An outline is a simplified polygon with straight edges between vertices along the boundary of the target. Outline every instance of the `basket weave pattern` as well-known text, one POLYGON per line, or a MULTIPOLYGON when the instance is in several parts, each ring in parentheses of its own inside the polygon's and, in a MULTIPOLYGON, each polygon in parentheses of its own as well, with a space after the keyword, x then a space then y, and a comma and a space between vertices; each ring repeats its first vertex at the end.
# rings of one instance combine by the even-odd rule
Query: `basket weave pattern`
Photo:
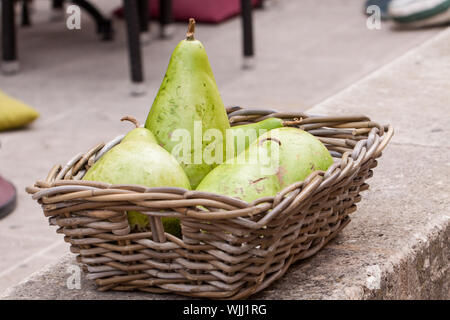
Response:
POLYGON ((237 125, 255 122, 271 117, 297 121, 296 126, 308 131, 320 139, 333 155, 335 162, 326 172, 314 171, 305 181, 294 183, 273 197, 267 197, 249 203, 225 196, 176 188, 149 188, 133 185, 114 185, 80 180, 97 159, 122 140, 123 135, 106 144, 101 144, 83 154, 78 154, 63 167, 56 165, 44 180, 26 189, 42 206, 44 215, 49 218, 50 224, 59 226, 57 232, 65 235, 64 239, 71 244, 71 252, 77 254, 77 261, 82 264, 89 278, 95 281, 98 290, 138 290, 157 293, 170 292, 188 296, 222 299, 243 299, 265 288, 284 274, 292 263, 315 254, 347 225, 361 198, 360 192, 369 189, 365 180, 371 177, 378 158, 394 133, 392 127, 379 125, 364 116, 328 117, 309 116, 302 113, 284 113, 267 110, 254 110, 232 107, 227 109, 231 125, 237 125), (151 232, 131 232, 125 211, 139 211, 149 216, 151 232), (181 220, 183 239, 164 232, 160 217, 177 217, 181 220))

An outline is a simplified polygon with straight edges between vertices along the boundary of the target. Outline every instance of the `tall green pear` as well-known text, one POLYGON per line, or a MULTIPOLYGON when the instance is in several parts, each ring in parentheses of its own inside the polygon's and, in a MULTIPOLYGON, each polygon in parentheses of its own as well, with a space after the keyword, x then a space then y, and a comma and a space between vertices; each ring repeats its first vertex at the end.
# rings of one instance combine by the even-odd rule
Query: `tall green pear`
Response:
POLYGON ((160 145, 173 154, 178 160, 188 176, 191 185, 194 189, 207 173, 224 160, 226 130, 230 127, 225 108, 223 103, 204 47, 200 41, 194 39, 195 19, 190 19, 188 31, 186 39, 181 41, 173 51, 165 76, 146 120, 145 127, 152 131, 157 138, 160 145), (205 138, 204 133, 210 129, 216 129, 218 134, 205 138), (205 147, 213 159, 205 160, 205 147))
MULTIPOLYGON (((136 127, 127 134, 119 144, 115 146, 100 158, 87 172, 82 180, 99 181, 114 184, 135 184, 150 187, 177 187, 190 189, 189 181, 184 171, 174 157, 163 148, 157 144, 157 140, 151 131, 145 128, 140 127, 136 120, 127 116, 121 120, 131 120, 135 123, 136 127)), ((128 213, 128 219, 132 229, 145 230, 149 223, 147 216, 141 213, 132 211, 128 213)), ((179 219, 171 218, 162 218, 163 224, 166 231, 178 236, 181 234, 179 219)))

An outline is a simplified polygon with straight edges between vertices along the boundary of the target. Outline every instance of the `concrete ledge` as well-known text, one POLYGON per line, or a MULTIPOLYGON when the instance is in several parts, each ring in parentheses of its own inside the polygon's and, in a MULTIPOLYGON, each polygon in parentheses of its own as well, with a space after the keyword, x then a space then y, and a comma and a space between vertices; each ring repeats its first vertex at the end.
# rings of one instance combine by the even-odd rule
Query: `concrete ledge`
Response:
MULTIPOLYGON (((449 183, 450 171, 450 89, 450 28, 431 40, 310 110, 310 114, 364 114, 381 123, 391 123, 396 130, 396 135, 380 160, 373 177, 369 182, 372 188, 364 194, 358 210, 352 217, 352 221, 334 241, 316 255, 305 261, 293 265, 284 277, 262 292, 252 297, 258 299, 450 299, 450 187, 449 183)), ((73 256, 69 254, 58 262, 35 274, 4 293, 0 299, 182 299, 178 296, 138 293, 96 292, 92 282, 82 276, 81 290, 67 288, 68 267, 74 263, 73 256)))

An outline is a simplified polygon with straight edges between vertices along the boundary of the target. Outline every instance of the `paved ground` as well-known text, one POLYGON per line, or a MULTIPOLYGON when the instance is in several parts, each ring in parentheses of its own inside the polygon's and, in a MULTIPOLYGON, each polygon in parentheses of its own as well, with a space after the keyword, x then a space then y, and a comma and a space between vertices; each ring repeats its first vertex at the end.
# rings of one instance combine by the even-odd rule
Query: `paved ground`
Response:
MULTIPOLYGON (((374 120, 392 124, 396 132, 391 142, 383 153, 372 179, 368 180, 371 189, 362 193, 362 199, 350 223, 340 234, 315 256, 291 266, 287 273, 268 288, 252 297, 256 299, 450 299, 450 161, 450 143, 447 138, 450 133, 450 93, 450 64, 448 57, 450 46, 450 28, 437 37, 311 109, 313 113, 332 114, 350 114, 361 113, 369 115, 374 120)), ((67 290, 68 267, 74 264, 73 255, 67 255, 56 264, 41 271, 5 293, 0 299, 173 299, 180 299, 180 296, 126 292, 97 292, 92 282, 82 277, 81 290, 67 290)))
MULTIPOLYGON (((43 177, 53 164, 65 162, 74 154, 88 149, 100 141, 106 141, 130 128, 117 120, 128 113, 144 120, 163 75, 171 52, 185 31, 185 25, 176 25, 175 30, 176 38, 164 41, 154 39, 144 48, 147 94, 139 97, 130 97, 124 35, 122 22, 116 21, 117 37, 114 42, 102 43, 97 40, 93 26, 87 18, 83 20, 81 31, 68 31, 62 23, 48 22, 44 1, 38 1, 34 28, 20 30, 19 47, 22 70, 19 75, 12 77, 0 77, 0 88, 32 105, 42 113, 41 119, 28 129, 0 134, 0 173, 15 182, 19 192, 19 202, 15 213, 0 222, 0 291, 16 283, 21 279, 67 252, 67 246, 53 228, 49 228, 38 207, 23 190, 26 186, 43 177)), ((367 30, 365 17, 361 13, 361 1, 347 0, 334 1, 327 4, 312 0, 294 1, 282 0, 278 6, 265 11, 259 11, 255 14, 257 62, 256 70, 241 71, 240 22, 236 18, 218 26, 200 25, 197 29, 198 38, 205 44, 225 104, 268 107, 283 110, 305 109, 323 100, 437 33, 439 29, 413 31, 391 31, 389 24, 383 24, 382 30, 374 31, 367 30)), ((107 12, 120 2, 102 0, 100 6, 107 12)), ((155 25, 152 32, 158 33, 155 25)))

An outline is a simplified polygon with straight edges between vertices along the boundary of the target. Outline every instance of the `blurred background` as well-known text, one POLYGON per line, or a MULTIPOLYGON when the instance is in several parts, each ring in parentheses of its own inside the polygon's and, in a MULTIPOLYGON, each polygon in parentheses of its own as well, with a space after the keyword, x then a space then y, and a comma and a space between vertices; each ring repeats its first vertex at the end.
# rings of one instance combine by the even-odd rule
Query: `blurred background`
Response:
MULTIPOLYGON (((197 20, 196 36, 205 46, 224 103, 228 106, 235 105, 291 111, 304 111, 419 45, 440 31, 446 25, 424 28, 403 28, 389 20, 377 21, 372 13, 366 14, 366 1, 350 0, 319 1, 315 0, 279 0, 253 1, 254 6, 243 18, 241 4, 247 1, 190 0, 187 8, 181 5, 182 0, 172 0, 171 13, 162 20, 158 19, 156 1, 150 1, 149 10, 151 14, 148 30, 139 36, 142 67, 142 79, 131 82, 130 63, 130 34, 120 6, 134 0, 90 0, 101 15, 109 21, 112 32, 98 33, 96 24, 87 10, 81 10, 80 29, 68 29, 67 24, 71 14, 65 10, 71 4, 67 0, 61 9, 51 0, 34 0, 24 9, 22 1, 16 1, 14 8, 16 57, 3 65, 4 74, 0 75, 0 91, 30 106, 40 113, 40 117, 27 127, 0 132, 0 176, 13 183, 17 191, 17 202, 15 210, 0 221, 0 292, 68 251, 68 246, 48 223, 39 207, 25 192, 25 187, 46 176, 53 165, 63 164, 77 153, 86 151, 100 142, 106 142, 130 129, 129 125, 119 122, 122 116, 131 115, 144 122, 163 77, 171 54, 177 43, 184 38, 191 9, 197 20)), ((2 49, 12 41, 10 32, 2 23, 2 49)), ((8 1, 2 0, 2 22, 11 18, 5 10, 8 1)))

